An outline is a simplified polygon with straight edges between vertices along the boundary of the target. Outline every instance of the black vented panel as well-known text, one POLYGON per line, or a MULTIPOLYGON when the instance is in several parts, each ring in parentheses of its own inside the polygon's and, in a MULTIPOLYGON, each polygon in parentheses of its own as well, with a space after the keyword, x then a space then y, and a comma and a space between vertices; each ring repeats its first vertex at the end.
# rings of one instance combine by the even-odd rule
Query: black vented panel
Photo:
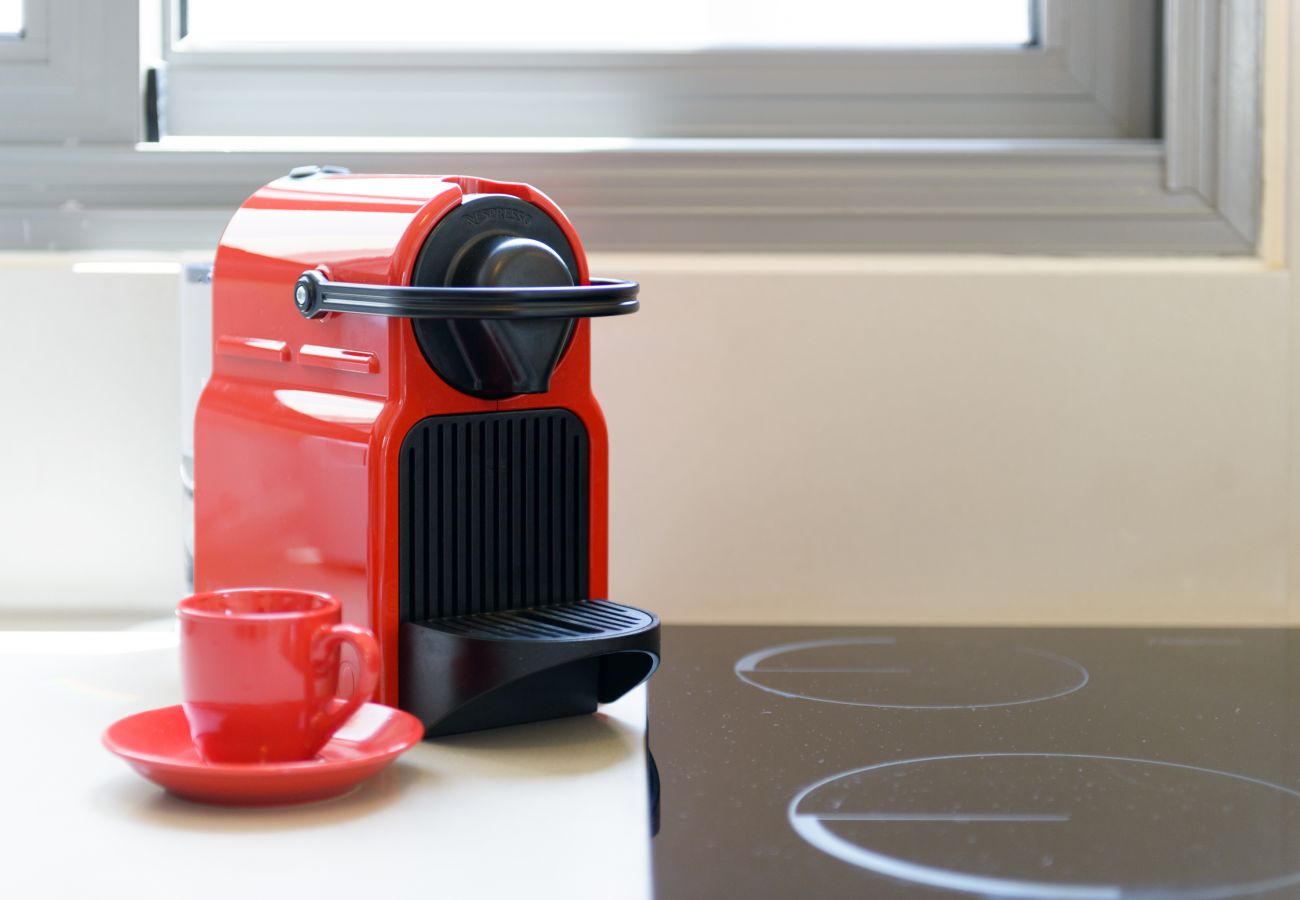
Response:
POLYGON ((588 587, 588 438, 582 422, 570 411, 552 410, 431 417, 417 423, 403 440, 400 469, 400 617, 403 622, 516 609, 586 599, 588 587))
POLYGON ((555 605, 534 607, 508 613, 489 613, 444 619, 430 626, 453 634, 470 637, 484 637, 508 640, 550 640, 580 638, 610 637, 647 627, 653 623, 653 617, 644 611, 605 600, 593 601, 588 600, 555 605))

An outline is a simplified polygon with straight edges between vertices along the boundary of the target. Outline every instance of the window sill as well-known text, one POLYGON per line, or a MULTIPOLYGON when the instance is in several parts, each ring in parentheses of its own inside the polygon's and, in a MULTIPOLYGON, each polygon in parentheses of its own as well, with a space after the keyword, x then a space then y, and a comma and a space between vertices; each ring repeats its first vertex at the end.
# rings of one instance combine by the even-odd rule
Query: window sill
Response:
POLYGON ((0 149, 0 243, 3 249, 193 249, 213 246, 229 214, 254 188, 304 163, 327 162, 362 171, 462 172, 533 183, 549 193, 574 220, 589 247, 594 250, 987 253, 1048 254, 1251 254, 1254 243, 1198 191, 1167 189, 1165 144, 1148 140, 636 139, 439 139, 223 138, 169 138, 158 145, 7 145, 0 149))

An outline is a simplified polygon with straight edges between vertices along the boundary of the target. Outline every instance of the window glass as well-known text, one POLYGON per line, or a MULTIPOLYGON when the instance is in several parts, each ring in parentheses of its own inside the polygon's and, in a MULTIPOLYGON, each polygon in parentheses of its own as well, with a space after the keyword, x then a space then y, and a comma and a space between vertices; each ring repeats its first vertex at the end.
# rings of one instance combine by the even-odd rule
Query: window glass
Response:
POLYGON ((21 34, 23 27, 23 0, 0 0, 0 37, 15 37, 21 34))
POLYGON ((732 48, 985 47, 1025 45, 1034 41, 1032 0, 804 0, 794 4, 764 0, 657 0, 652 4, 628 4, 597 0, 492 0, 485 4, 455 7, 398 0, 310 0, 186 0, 182 26, 186 35, 206 44, 277 43, 416 43, 459 49, 502 47, 532 50, 656 50, 683 51, 732 48))

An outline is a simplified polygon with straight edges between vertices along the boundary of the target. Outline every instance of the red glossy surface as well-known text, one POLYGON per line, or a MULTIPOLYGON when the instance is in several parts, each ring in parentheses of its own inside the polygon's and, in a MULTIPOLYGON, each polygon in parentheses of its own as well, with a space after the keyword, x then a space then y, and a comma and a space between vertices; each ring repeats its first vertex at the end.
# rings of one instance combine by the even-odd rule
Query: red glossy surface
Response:
POLYGON ((461 394, 440 381, 422 357, 409 321, 361 315, 329 315, 310 321, 299 316, 292 302, 293 285, 303 270, 321 267, 336 281, 409 285, 417 254, 435 223, 456 209, 464 196, 481 193, 511 194, 540 206, 560 224, 575 251, 581 284, 589 281, 585 255, 571 224, 546 196, 526 185, 462 177, 327 175, 297 180, 283 178, 257 191, 232 218, 216 255, 213 285, 213 336, 285 342, 286 347, 321 346, 369 357, 366 372, 305 363, 297 353, 289 362, 218 353, 196 418, 196 590, 212 590, 235 584, 273 584, 327 592, 342 600, 345 620, 369 627, 380 640, 383 669, 377 700, 397 704, 398 560, 398 464, 401 441, 414 423, 429 415, 556 407, 572 410, 586 424, 590 439, 590 595, 603 598, 607 591, 607 441, 604 419, 590 389, 590 324, 582 319, 546 393, 492 401, 461 394))
POLYGON ((341 623, 341 605, 328 595, 276 589, 240 589, 193 595, 179 604, 183 707, 189 723, 189 733, 199 754, 209 761, 257 763, 310 759, 373 693, 379 674, 379 648, 369 631, 341 623), (340 679, 340 645, 349 644, 362 664, 352 676, 347 698, 335 702, 340 679))
POLYGON ((129 716, 106 729, 102 741, 110 751, 122 757, 140 774, 178 796, 197 801, 227 805, 277 805, 318 800, 344 793, 375 774, 422 739, 422 724, 408 713, 376 704, 367 704, 311 760, 263 764, 214 763, 202 760, 191 740, 184 711, 177 705, 129 716))

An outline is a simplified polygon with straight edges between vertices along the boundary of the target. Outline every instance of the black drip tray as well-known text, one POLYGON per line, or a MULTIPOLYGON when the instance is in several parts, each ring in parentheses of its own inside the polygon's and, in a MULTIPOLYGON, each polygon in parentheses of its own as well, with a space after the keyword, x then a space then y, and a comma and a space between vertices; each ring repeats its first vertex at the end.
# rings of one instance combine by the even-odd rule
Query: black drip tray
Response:
POLYGON ((473 614, 405 623, 401 625, 399 666, 400 706, 422 719, 429 737, 593 712, 598 703, 612 702, 653 674, 659 660, 659 620, 652 613, 604 600, 587 600, 505 611, 473 614))
POLYGON ((655 623, 655 617, 645 611, 608 601, 578 601, 567 603, 500 612, 469 615, 426 621, 423 626, 469 637, 503 640, 566 640, 613 636, 647 627, 655 623))

